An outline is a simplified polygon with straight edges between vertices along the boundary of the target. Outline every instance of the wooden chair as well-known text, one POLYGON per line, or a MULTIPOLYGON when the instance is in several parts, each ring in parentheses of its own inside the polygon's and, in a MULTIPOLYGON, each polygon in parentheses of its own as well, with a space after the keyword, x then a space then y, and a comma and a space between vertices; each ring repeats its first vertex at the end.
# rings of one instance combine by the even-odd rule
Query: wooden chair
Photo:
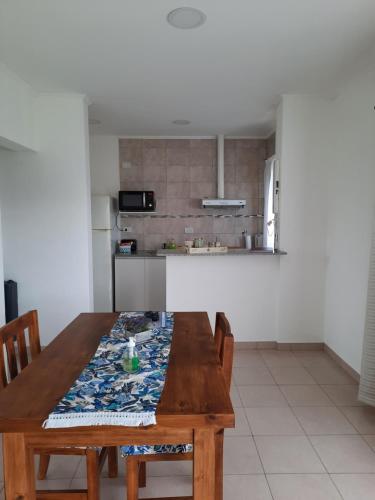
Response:
MULTIPOLYGON (((41 353, 37 310, 32 310, 0 328, 0 389, 4 389, 25 367, 41 353), (25 330, 28 330, 28 346, 26 337, 25 330)), ((99 450, 92 448, 78 448, 66 447, 39 450, 33 451, 40 456, 38 479, 43 480, 46 476, 51 455, 77 455, 86 456, 87 472, 87 489, 61 492, 45 491, 38 493, 43 495, 43 499, 48 500, 49 498, 54 500, 74 498, 80 493, 79 498, 89 500, 99 500, 100 474, 107 457, 109 477, 117 477, 117 449, 113 447, 99 450)))
MULTIPOLYGON (((146 462, 155 461, 163 461, 194 460, 194 451, 190 451, 192 445, 180 445, 189 451, 180 451, 177 453, 164 451, 160 453, 156 451, 150 454, 126 455, 127 485, 127 500, 138 500, 138 489, 146 486, 146 462)), ((218 353, 224 377, 229 392, 230 389, 232 374, 234 343, 234 338, 231 332, 229 323, 223 312, 217 312, 216 317, 214 340, 218 353)), ((220 430, 216 435, 215 440, 215 496, 216 500, 222 500, 223 496, 223 452, 224 430, 220 430)), ((175 447, 170 446, 171 450, 175 447)))

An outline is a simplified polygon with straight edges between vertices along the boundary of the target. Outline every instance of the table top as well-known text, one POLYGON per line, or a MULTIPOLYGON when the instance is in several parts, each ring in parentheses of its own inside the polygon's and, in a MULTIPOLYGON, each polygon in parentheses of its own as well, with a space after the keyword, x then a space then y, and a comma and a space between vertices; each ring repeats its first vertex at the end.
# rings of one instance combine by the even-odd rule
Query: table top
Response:
MULTIPOLYGON (((234 413, 217 354, 207 313, 203 312, 177 312, 174 318, 174 330, 169 361, 164 389, 156 413, 158 425, 165 426, 204 427, 212 425, 224 428, 234 426, 234 413)), ((97 349, 101 337, 109 332, 118 317, 118 313, 82 313, 55 338, 30 365, 25 368, 4 390, 0 391, 0 432, 49 432, 42 430, 42 425, 54 407, 69 390, 97 349)), ((98 432, 103 426, 96 426, 98 432)))

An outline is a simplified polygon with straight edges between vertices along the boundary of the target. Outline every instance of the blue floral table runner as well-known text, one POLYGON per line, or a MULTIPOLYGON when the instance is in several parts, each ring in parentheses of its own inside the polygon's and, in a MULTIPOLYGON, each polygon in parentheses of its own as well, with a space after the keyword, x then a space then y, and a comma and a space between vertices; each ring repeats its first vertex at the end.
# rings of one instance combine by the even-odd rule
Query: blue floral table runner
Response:
POLYGON ((156 424, 155 412, 163 390, 171 345, 174 324, 173 313, 164 313, 165 324, 160 321, 154 322, 146 320, 143 312, 121 313, 110 333, 102 337, 97 351, 68 392, 54 409, 43 424, 44 428, 63 428, 81 426, 104 425, 141 426, 156 424), (130 374, 123 370, 123 358, 128 345, 129 331, 137 324, 146 326, 146 330, 135 334, 140 367, 138 373, 130 374))

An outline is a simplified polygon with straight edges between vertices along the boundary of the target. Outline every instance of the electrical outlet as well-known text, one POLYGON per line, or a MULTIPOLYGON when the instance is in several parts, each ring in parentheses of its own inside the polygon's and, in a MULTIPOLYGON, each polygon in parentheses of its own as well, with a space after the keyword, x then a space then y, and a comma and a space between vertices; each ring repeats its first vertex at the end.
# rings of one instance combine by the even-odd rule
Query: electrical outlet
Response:
POLYGON ((130 226, 124 226, 122 230, 125 232, 129 232, 129 233, 133 232, 133 228, 130 226))
POLYGON ((194 232, 193 227, 185 227, 185 234, 193 234, 194 232))

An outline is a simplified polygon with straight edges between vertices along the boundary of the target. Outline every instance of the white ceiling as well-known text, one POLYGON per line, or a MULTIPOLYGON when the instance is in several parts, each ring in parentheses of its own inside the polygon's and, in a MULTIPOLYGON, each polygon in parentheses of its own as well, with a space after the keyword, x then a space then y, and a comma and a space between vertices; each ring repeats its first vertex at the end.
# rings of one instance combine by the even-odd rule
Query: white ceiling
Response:
POLYGON ((87 94, 91 101, 90 116, 101 121, 94 131, 119 135, 209 135, 220 133, 231 135, 264 136, 272 131, 275 106, 282 93, 331 93, 357 58, 375 43, 375 0, 75 0, 0 0, 0 60, 40 91, 73 91, 87 94), (207 14, 207 24, 194 30, 177 30, 166 23, 168 11, 184 5, 200 8, 207 14), (191 120, 191 125, 180 126, 170 123, 177 118, 191 120))

